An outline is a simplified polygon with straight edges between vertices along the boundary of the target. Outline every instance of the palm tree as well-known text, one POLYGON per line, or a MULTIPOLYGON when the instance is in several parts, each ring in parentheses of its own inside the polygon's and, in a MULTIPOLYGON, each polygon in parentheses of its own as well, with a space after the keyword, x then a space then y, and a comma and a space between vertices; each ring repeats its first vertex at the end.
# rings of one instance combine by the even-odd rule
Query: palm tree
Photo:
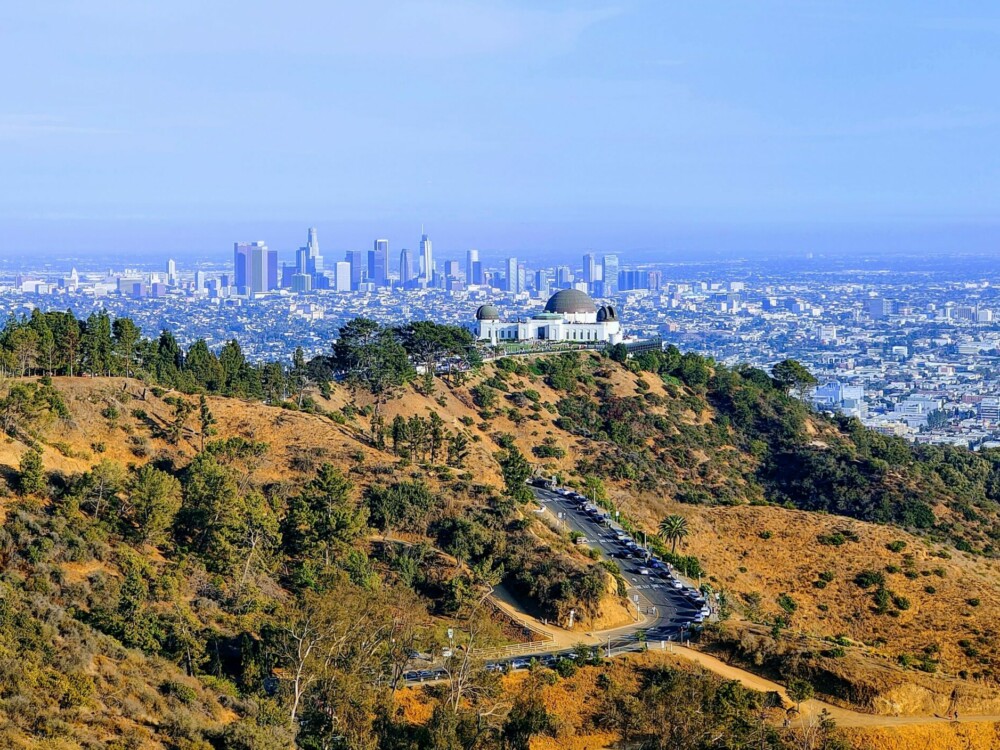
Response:
POLYGON ((671 515, 664 518, 659 525, 659 535, 663 540, 671 543, 671 553, 675 555, 677 542, 688 535, 689 531, 687 521, 683 516, 677 515, 671 515))

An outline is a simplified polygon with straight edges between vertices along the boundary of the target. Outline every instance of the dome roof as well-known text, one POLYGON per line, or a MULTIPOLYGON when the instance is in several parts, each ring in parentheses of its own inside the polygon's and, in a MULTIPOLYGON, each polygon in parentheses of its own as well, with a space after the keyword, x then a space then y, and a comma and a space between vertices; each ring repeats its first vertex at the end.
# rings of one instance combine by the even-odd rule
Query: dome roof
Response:
POLYGON ((588 313, 596 313, 596 307, 592 299, 586 293, 576 289, 566 289, 558 292, 549 299, 545 307, 544 312, 565 314, 588 313))
POLYGON ((476 320, 499 320, 500 317, 498 309, 492 304, 486 304, 479 307, 476 312, 476 320))
POLYGON ((616 309, 613 306, 609 305, 607 306, 603 306, 598 310, 597 317, 598 322, 614 321, 618 320, 616 309))

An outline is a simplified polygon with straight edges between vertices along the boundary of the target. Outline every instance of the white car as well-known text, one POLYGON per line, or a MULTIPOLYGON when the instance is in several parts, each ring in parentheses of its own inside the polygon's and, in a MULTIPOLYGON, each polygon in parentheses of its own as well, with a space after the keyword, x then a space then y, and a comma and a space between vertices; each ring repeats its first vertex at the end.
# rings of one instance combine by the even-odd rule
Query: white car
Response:
POLYGON ((638 574, 645 576, 650 576, 651 572, 648 568, 644 567, 641 567, 637 569, 638 574))

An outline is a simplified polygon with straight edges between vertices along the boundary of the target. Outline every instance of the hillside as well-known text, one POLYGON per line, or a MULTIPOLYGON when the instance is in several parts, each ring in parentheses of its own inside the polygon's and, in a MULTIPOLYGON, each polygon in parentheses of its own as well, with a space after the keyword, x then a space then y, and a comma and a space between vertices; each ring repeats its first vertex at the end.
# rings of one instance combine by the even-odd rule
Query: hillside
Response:
MULTIPOLYGON (((348 685, 368 702, 360 728, 392 715, 379 688, 360 687, 359 674, 398 668, 400 643, 440 644, 449 626, 484 644, 508 642, 504 623, 482 622, 476 603, 491 584, 503 582, 531 614, 565 624, 569 608, 578 611, 581 631, 614 624, 615 582, 606 570, 527 510, 523 482, 532 470, 579 487, 621 512, 623 522, 652 535, 660 518, 675 512, 688 520, 675 560, 723 596, 729 620, 702 635, 702 646, 781 678, 803 675, 834 700, 884 714, 939 712, 957 685, 969 712, 994 713, 996 568, 990 544, 992 458, 920 453, 812 414, 762 373, 726 370, 687 355, 671 363, 672 353, 622 364, 596 354, 497 361, 466 377, 409 382, 383 401, 345 383, 312 385, 302 406, 184 393, 134 379, 62 377, 8 381, 0 408, 7 434, 0 456, 9 491, 2 500, 5 597, 52 627, 23 640, 24 622, 6 619, 0 645, 13 654, 19 638, 33 672, 9 662, 5 674, 26 702, 3 696, 4 733, 29 747, 38 735, 73 747, 128 738, 149 747, 239 747, 244 735, 281 747, 287 739, 291 624, 320 612, 331 631, 383 621, 393 611, 391 633, 377 632, 370 652, 345 654, 334 669, 318 665, 307 695, 348 685), (37 719, 59 704, 73 709, 41 735, 37 719), (954 484, 947 473, 962 462, 976 469, 954 484), (360 621, 342 608, 365 601, 360 621), (73 689, 51 679, 79 674, 73 689), (32 469, 33 444, 43 466, 32 469), (55 655, 42 646, 55 637, 55 655)), ((309 732, 327 732, 313 716, 309 732)))

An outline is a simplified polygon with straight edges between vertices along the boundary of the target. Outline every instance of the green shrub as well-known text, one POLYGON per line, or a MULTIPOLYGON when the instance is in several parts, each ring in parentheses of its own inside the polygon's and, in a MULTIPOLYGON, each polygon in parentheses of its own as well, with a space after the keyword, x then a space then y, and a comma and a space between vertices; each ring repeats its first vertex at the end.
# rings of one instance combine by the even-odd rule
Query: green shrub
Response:
POLYGON ((797 609, 797 604, 791 596, 786 593, 782 593, 777 598, 778 606, 787 613, 790 614, 794 613, 797 609))
POLYGON ((883 586, 885 582, 884 575, 878 571, 868 569, 860 572, 855 576, 854 581, 859 587, 866 588, 870 588, 874 586, 883 586))
POLYGON ((887 549, 892 552, 897 553, 902 552, 902 550, 906 548, 907 544, 905 541, 899 540, 894 541, 890 542, 886 545, 887 549))

